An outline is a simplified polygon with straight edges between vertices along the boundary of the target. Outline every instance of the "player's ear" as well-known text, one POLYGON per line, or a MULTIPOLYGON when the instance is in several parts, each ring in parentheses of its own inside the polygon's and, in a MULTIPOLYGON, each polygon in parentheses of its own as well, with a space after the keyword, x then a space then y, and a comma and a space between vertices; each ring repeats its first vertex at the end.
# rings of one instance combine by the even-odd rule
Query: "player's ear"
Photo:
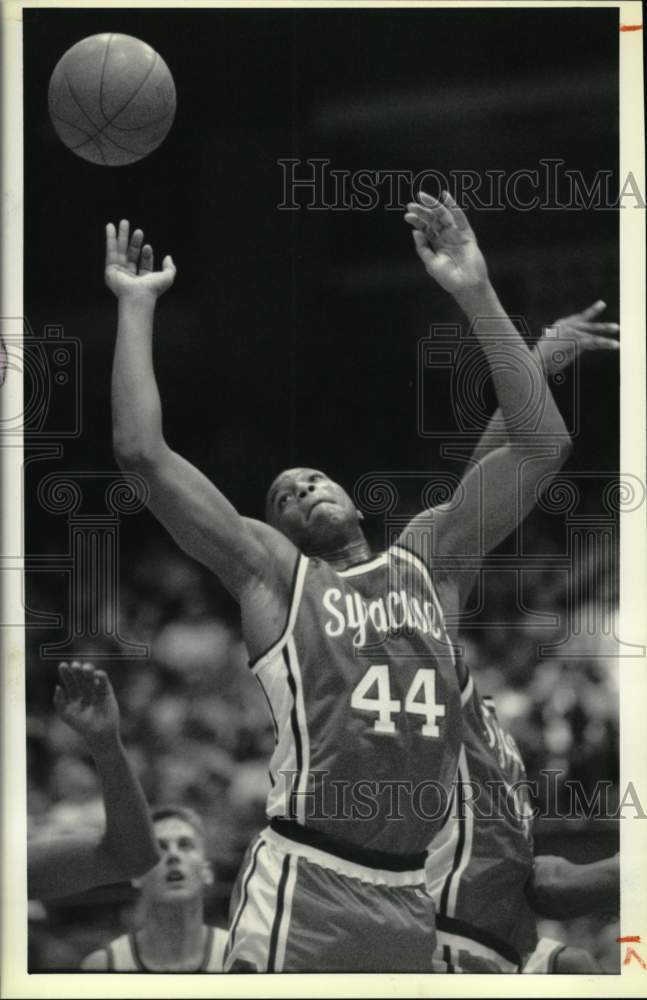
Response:
POLYGON ((210 886, 214 884, 214 875, 213 868, 211 863, 207 861, 203 862, 202 875, 203 886, 210 886))
POLYGON ((141 890, 142 884, 142 879, 140 878, 134 878, 130 880, 130 884, 137 890, 141 890))

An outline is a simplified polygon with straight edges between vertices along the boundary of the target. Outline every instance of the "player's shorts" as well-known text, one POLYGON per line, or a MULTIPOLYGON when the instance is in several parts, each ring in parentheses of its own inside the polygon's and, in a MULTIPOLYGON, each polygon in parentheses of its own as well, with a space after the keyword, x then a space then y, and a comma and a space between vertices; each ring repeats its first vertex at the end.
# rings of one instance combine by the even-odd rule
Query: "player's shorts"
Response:
POLYGON ((555 964, 558 954, 565 949, 564 943, 548 938, 540 938, 534 951, 529 955, 524 964, 522 971, 525 974, 551 974, 555 973, 555 964))
POLYGON ((232 897, 229 941, 225 953, 225 972, 432 972, 435 934, 435 906, 425 887, 424 867, 404 872, 369 866, 324 850, 282 834, 296 824, 273 822, 249 846, 232 897))

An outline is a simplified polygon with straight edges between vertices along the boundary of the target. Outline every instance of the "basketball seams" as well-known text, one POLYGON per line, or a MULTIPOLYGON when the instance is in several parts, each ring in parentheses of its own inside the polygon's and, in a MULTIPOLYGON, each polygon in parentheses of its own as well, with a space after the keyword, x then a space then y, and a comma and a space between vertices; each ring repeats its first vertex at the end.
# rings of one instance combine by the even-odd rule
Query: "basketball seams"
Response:
POLYGON ((63 69, 62 74, 71 96, 81 113, 90 123, 96 134, 98 134, 99 128, 82 105, 73 88, 68 77, 63 69))
POLYGON ((104 52, 99 85, 99 109, 105 123, 108 124, 108 117, 104 111, 103 102, 103 91, 105 72, 110 45, 115 33, 110 33, 104 52))
MULTIPOLYGON (((96 137, 89 133, 75 123, 71 122, 64 118, 56 112, 52 111, 51 107, 49 112, 51 117, 55 118, 64 125, 74 129, 87 137, 80 145, 83 145, 87 142, 92 140, 96 137)), ((69 147, 67 148, 74 149, 79 147, 69 147)))
POLYGON ((146 121, 145 125, 129 126, 127 127, 115 125, 114 119, 102 126, 102 131, 109 126, 110 127, 124 133, 141 131, 144 128, 148 128, 160 124, 175 113, 175 109, 171 108, 160 117, 151 121, 146 121))
MULTIPOLYGON (((81 113, 90 123, 95 130, 95 135, 90 137, 79 145, 84 145, 88 142, 93 142, 97 149, 101 158, 103 165, 108 165, 103 151, 99 142, 95 141, 98 134, 95 124, 81 104, 64 70, 62 70, 62 75, 71 96, 81 113)), ((70 123, 65 123, 69 126, 70 123)))
POLYGON ((159 55, 155 51, 155 57, 147 73, 138 86, 125 103, 110 119, 107 119, 105 124, 102 128, 102 130, 109 125, 110 125, 121 115, 140 92, 148 81, 159 59, 159 55))
MULTIPOLYGON (((116 129, 121 132, 139 132, 143 130, 141 126, 127 128, 119 127, 109 122, 105 125, 92 136, 74 124, 69 122, 52 112, 62 123, 76 129, 88 137, 76 146, 67 146, 70 150, 75 151, 90 142, 95 140, 100 137, 111 143, 120 149, 128 151, 126 147, 119 146, 119 144, 106 133, 106 129, 111 128, 116 129)), ((161 124, 174 113, 173 108, 162 117, 152 122, 147 123, 146 128, 161 124)))

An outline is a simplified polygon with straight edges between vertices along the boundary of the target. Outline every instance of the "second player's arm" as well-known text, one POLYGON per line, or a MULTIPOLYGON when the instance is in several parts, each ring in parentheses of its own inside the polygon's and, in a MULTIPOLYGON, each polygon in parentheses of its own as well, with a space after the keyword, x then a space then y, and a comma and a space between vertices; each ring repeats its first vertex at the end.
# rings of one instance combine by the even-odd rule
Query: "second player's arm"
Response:
POLYGON ((157 298, 174 282, 175 268, 170 257, 165 257, 161 271, 153 271, 152 249, 142 245, 143 235, 138 229, 129 240, 128 223, 121 222, 118 235, 110 225, 107 231, 106 282, 118 298, 118 327, 112 379, 113 445, 116 459, 122 469, 139 473, 146 482, 150 493, 148 506, 185 551, 211 569, 238 600, 250 584, 267 582, 277 571, 280 577, 283 562, 292 562, 296 554, 287 540, 267 526, 243 518, 214 484, 190 463, 168 446, 163 434, 161 404, 153 367, 153 322, 157 298))
POLYGON ((603 912, 619 912, 620 892, 619 854, 588 864, 575 864, 562 857, 543 855, 535 857, 533 879, 528 888, 528 897, 535 912, 542 917, 556 919, 568 919, 603 912))
POLYGON ((60 685, 56 688, 55 705, 59 716, 81 736, 96 765, 101 782, 105 816, 105 831, 101 837, 92 833, 31 841, 28 847, 28 885, 30 898, 47 899, 78 893, 93 887, 141 876, 157 863, 158 855, 153 828, 143 791, 124 750, 119 734, 119 710, 110 682, 103 671, 75 662, 69 666, 65 663, 59 665, 60 685))
POLYGON ((434 558, 447 561, 449 574, 454 558, 463 563, 459 578, 463 599, 478 568, 478 560, 498 545, 525 518, 535 504, 540 489, 546 485, 550 474, 559 471, 572 445, 563 420, 548 387, 542 369, 503 308, 488 277, 486 265, 467 219, 446 192, 442 203, 421 194, 421 204, 411 206, 406 218, 413 227, 416 249, 430 275, 454 297, 468 319, 488 363, 508 441, 469 468, 460 483, 459 500, 416 516, 402 536, 406 543, 428 555, 428 543, 433 520, 434 558), (465 559, 469 560, 473 574, 465 573, 465 559))

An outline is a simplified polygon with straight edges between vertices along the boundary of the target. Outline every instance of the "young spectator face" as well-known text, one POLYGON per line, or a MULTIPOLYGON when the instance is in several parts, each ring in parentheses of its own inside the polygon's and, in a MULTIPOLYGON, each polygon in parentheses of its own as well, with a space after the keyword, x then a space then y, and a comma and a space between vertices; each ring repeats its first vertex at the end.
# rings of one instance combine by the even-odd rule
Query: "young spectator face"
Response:
POLYGON ((184 902, 201 897, 205 887, 213 883, 213 875, 210 864, 205 858, 204 845, 201 834, 187 821, 177 816, 168 816, 154 821, 154 828, 161 859, 155 867, 144 876, 133 881, 133 885, 141 890, 144 901, 148 904, 171 904, 184 902))

